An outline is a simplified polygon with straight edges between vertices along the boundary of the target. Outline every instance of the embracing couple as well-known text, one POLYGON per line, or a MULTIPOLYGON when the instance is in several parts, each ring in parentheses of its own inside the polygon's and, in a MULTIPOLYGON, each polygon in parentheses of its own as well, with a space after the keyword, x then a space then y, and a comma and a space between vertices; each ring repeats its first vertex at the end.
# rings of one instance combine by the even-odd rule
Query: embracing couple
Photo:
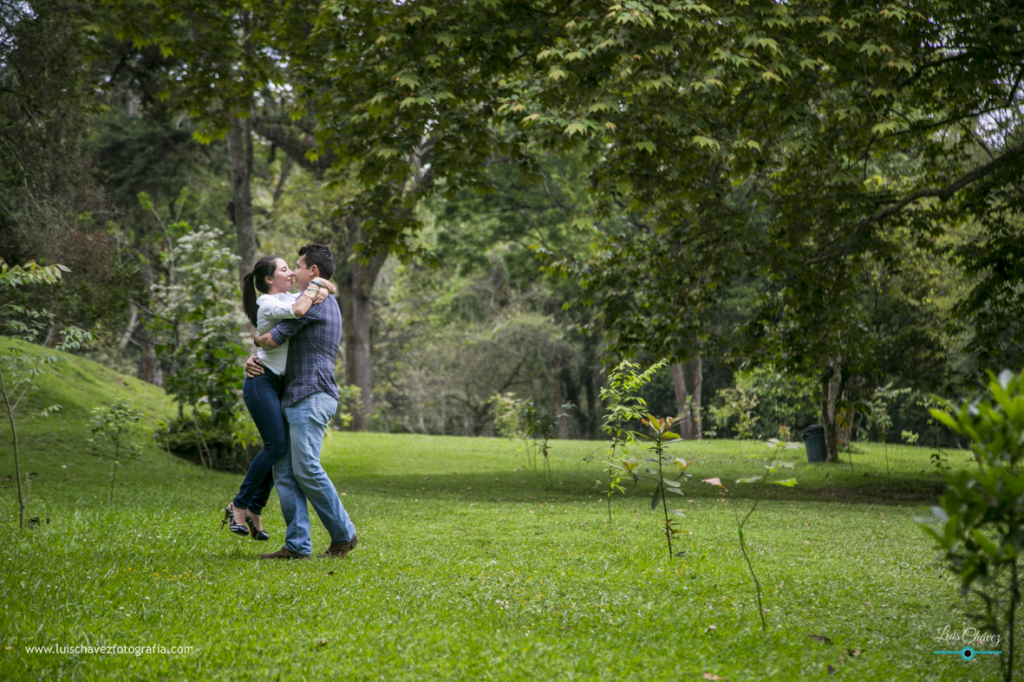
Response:
POLYGON ((261 512, 276 484, 282 513, 287 524, 284 546, 275 553, 261 554, 264 559, 300 559, 312 556, 307 500, 312 505, 332 540, 322 557, 343 557, 357 545, 356 531, 320 461, 320 451, 329 422, 334 417, 339 400, 334 375, 336 354, 341 340, 342 320, 330 278, 335 271, 333 255, 325 245, 309 244, 301 248, 294 272, 283 259, 272 255, 261 258, 243 282, 243 304, 247 315, 256 328, 256 345, 261 349, 246 362, 243 398, 265 444, 253 460, 236 497, 227 507, 222 525, 229 523, 230 531, 264 541, 270 537, 262 528, 261 512), (302 294, 291 294, 293 283, 302 294))

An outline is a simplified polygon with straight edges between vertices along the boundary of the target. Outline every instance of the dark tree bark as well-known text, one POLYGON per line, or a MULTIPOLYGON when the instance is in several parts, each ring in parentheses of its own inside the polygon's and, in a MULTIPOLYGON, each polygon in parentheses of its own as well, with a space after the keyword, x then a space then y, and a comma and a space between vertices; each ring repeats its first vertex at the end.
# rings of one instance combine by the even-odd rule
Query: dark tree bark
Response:
POLYGON ((677 413, 680 419, 680 433, 683 438, 689 440, 702 438, 701 408, 702 386, 702 359, 699 340, 695 345, 695 352, 693 357, 685 363, 676 363, 671 366, 673 379, 673 385, 677 406, 677 413))
POLYGON ((227 143, 230 167, 232 197, 230 216, 235 227, 239 260, 239 283, 256 261, 257 246, 254 225, 251 188, 251 180, 253 161, 253 146, 251 121, 232 116, 232 126, 227 136, 227 143))
POLYGON ((597 379, 598 368, 588 363, 580 368, 581 379, 585 389, 587 402, 586 425, 585 432, 588 439, 597 438, 600 425, 600 401, 598 396, 597 379))
POLYGON ((703 373, 702 356, 698 347, 697 354, 695 358, 684 366, 684 370, 687 374, 688 378, 688 382, 691 387, 692 403, 691 419, 693 424, 692 431, 695 439, 700 440, 703 434, 702 425, 702 391, 703 373))
POLYGON ((369 425, 369 419, 373 412, 373 391, 371 325, 372 321, 371 294, 380 270, 387 257, 386 253, 375 254, 365 264, 352 258, 355 246, 363 239, 362 222, 359 218, 349 217, 336 220, 335 225, 333 249, 336 263, 336 271, 334 279, 338 286, 338 298, 343 319, 343 338, 345 358, 345 382, 360 388, 361 400, 350 425, 351 430, 365 430, 369 425))
MULTIPOLYGON (((566 402, 564 388, 565 388, 563 358, 563 353, 556 351, 555 356, 555 370, 554 374, 555 394, 555 414, 559 415, 563 413, 562 405, 566 402)), ((556 422, 557 426, 557 434, 559 439, 565 440, 569 438, 568 420, 565 418, 557 418, 556 422)))
POLYGON ((837 404, 839 397, 842 393, 846 377, 840 361, 837 359, 829 362, 828 366, 821 379, 821 413, 827 452, 826 461, 835 463, 839 463, 839 434, 837 424, 837 404))
MULTIPOLYGON (((138 378, 154 385, 162 387, 162 369, 155 351, 155 345, 150 335, 149 326, 153 321, 153 315, 144 305, 140 305, 141 314, 134 334, 129 337, 130 341, 140 348, 140 357, 138 378)), ((151 266, 143 261, 140 265, 140 277, 142 281, 144 291, 149 293, 155 280, 155 276, 151 266)))

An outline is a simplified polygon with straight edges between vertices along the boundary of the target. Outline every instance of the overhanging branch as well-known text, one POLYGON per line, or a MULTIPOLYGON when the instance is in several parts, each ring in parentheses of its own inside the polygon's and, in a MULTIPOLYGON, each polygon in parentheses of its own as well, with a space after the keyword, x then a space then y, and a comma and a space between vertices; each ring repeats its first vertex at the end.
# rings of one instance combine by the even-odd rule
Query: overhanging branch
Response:
POLYGON ((865 218, 855 225, 841 249, 807 260, 806 264, 817 264, 837 258, 843 258, 849 254, 861 233, 870 226, 886 218, 897 214, 909 205, 923 198, 937 198, 944 201, 949 199, 961 189, 995 172, 1011 160, 1022 155, 1024 151, 1024 144, 1020 144, 984 165, 971 171, 945 187, 923 189, 911 193, 887 207, 876 212, 865 218))
POLYGON ((299 166, 320 178, 324 172, 329 169, 333 161, 333 154, 329 153, 322 155, 316 161, 312 161, 305 155, 312 145, 304 140, 290 128, 284 125, 266 120, 256 116, 252 121, 253 130, 278 147, 299 166))

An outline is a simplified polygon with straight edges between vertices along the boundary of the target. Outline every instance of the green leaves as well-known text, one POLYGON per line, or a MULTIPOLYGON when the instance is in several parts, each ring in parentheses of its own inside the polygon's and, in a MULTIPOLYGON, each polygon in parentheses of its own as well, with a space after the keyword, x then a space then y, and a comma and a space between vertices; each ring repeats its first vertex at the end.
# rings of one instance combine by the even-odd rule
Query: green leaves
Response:
POLYGON ((981 619, 985 626, 995 631, 1012 618, 1012 613, 1020 599, 1021 579, 1015 569, 1018 558, 1024 549, 1024 509, 1019 502, 1024 496, 1024 475, 1020 472, 1024 459, 1024 383, 1020 374, 1005 371, 997 375, 989 373, 988 394, 973 401, 965 401, 959 408, 947 403, 945 409, 930 409, 932 416, 960 435, 970 438, 978 469, 971 471, 943 472, 946 482, 946 490, 938 506, 932 507, 933 518, 917 520, 922 529, 932 537, 943 554, 948 566, 958 577, 964 592, 973 590, 990 605, 981 619), (1005 604, 1004 612, 992 606, 997 603, 1005 604), (1009 575, 1009 581, 999 578, 1009 575))
POLYGON ((712 138, 701 135, 696 135, 691 138, 693 142, 702 148, 707 148, 717 150, 721 147, 720 143, 712 138))

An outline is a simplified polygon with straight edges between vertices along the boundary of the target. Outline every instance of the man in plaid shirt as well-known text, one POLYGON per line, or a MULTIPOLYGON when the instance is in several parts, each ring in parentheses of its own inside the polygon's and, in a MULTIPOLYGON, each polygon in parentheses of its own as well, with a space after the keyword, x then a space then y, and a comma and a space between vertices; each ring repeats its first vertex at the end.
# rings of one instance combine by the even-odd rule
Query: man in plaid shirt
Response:
MULTIPOLYGON (((333 295, 326 302, 314 306, 300 319, 280 321, 270 332, 255 339, 258 346, 269 349, 289 341, 282 406, 288 431, 288 452, 274 465, 274 478, 287 528, 284 548, 273 553, 261 554, 261 558, 275 559, 308 558, 312 551, 307 499, 331 536, 331 544, 321 557, 344 557, 357 543, 356 531, 343 506, 335 488, 320 464, 320 450, 328 424, 336 413, 339 395, 334 378, 335 357, 341 340, 342 322, 339 308, 333 295)), ((308 244, 300 249, 298 263, 294 271, 296 285, 303 291, 316 276, 330 279, 334 272, 334 260, 329 248, 319 244, 308 244)), ((253 357, 246 363, 246 374, 251 377, 262 373, 263 369, 253 357)))

